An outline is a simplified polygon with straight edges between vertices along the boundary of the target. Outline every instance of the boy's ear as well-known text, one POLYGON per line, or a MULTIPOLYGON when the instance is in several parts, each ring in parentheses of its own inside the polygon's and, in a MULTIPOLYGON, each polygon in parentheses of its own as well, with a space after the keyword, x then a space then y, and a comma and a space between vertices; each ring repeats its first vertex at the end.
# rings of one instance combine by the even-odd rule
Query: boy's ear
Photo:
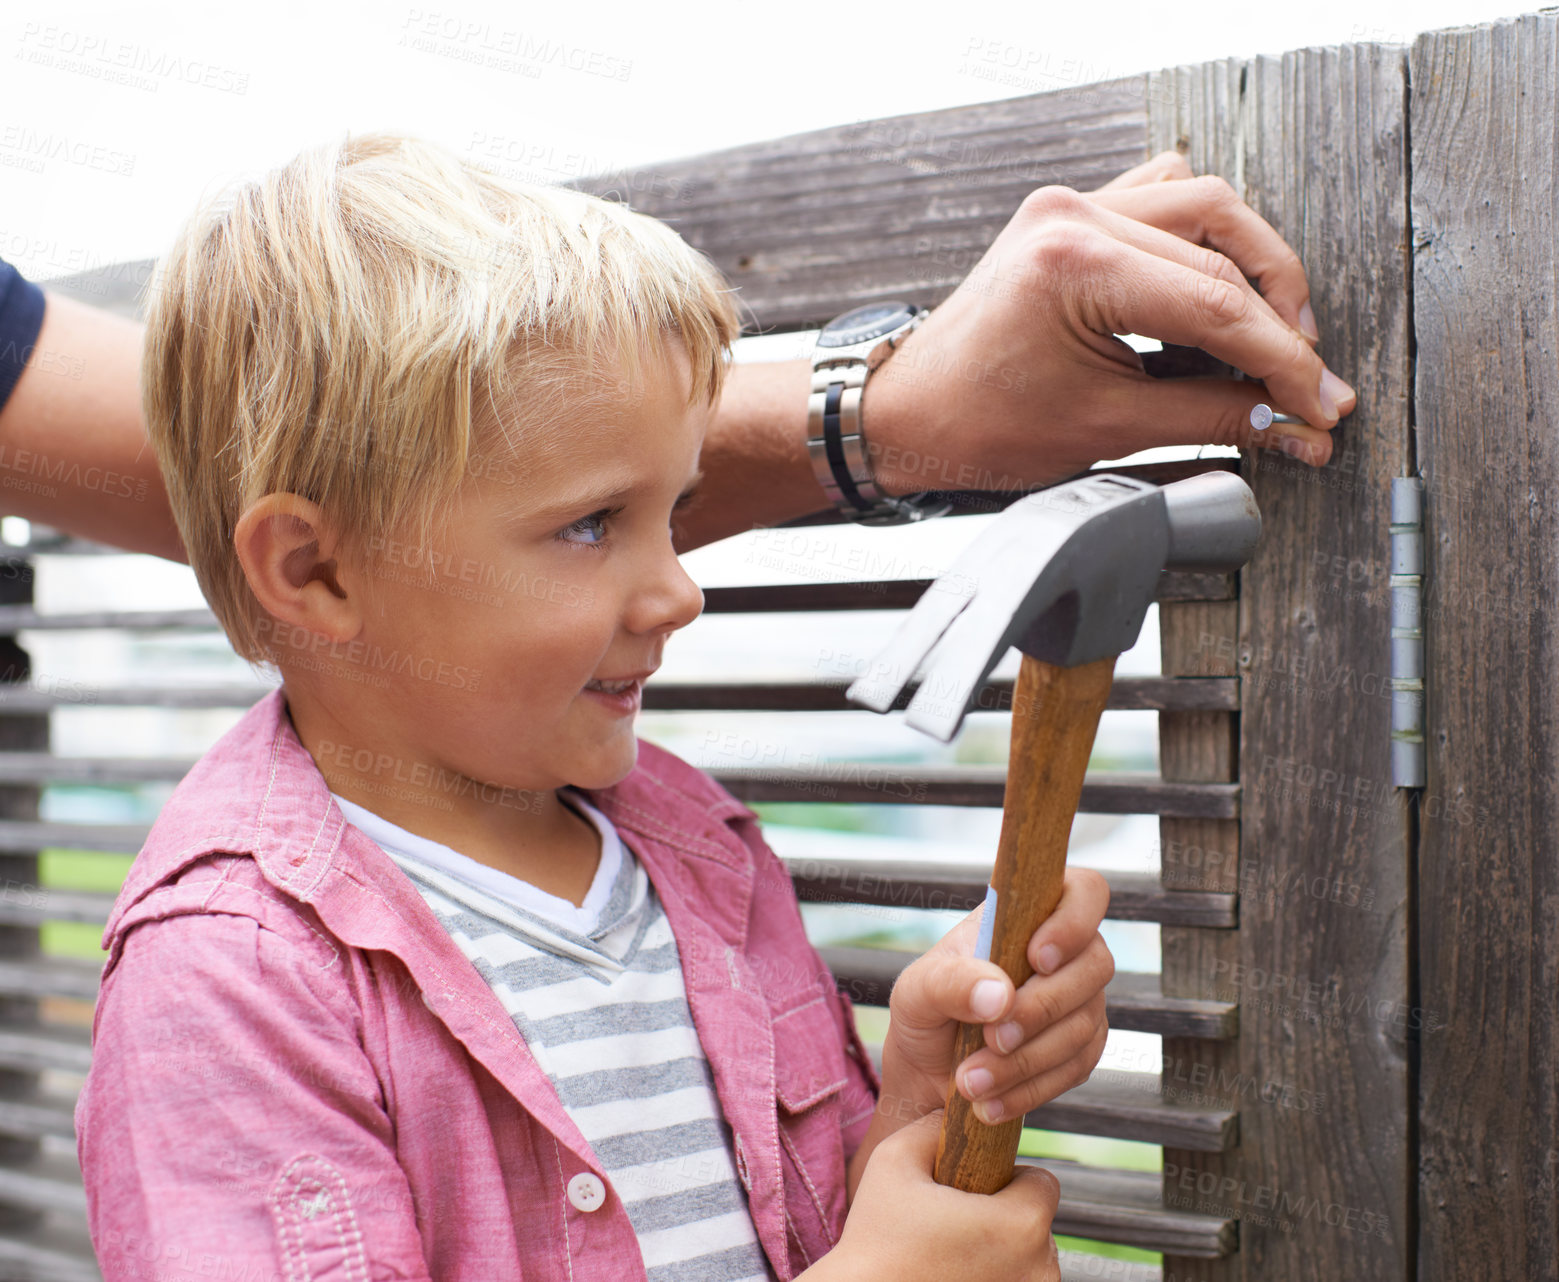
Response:
POLYGON ((253 502, 241 515, 234 530, 234 548, 251 590, 262 608, 275 619, 337 641, 352 641, 362 628, 361 603, 350 590, 338 558, 343 541, 318 505, 293 494, 270 493, 253 502))

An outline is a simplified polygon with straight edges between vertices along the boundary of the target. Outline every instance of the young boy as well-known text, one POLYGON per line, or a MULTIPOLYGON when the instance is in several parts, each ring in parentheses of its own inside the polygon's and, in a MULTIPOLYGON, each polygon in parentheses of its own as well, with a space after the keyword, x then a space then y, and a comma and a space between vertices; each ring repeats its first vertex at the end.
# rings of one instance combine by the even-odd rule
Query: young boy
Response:
POLYGON ((1085 1078, 1103 1047, 1102 878, 1077 877, 1030 951, 1046 972, 1017 992, 996 966, 971 959, 973 915, 898 982, 880 1084, 842 996, 805 937, 789 879, 746 808, 702 772, 633 735, 642 685, 703 600, 673 553, 670 522, 694 498, 701 441, 740 321, 713 267, 662 224, 577 192, 509 186, 415 140, 374 134, 314 150, 202 210, 176 240, 150 305, 144 378, 145 414, 192 567, 235 648, 284 678, 191 771, 165 807, 110 916, 91 1071, 75 1115, 93 1238, 105 1276, 469 1280, 1054 1277, 1054 1180, 1031 1170, 991 1199, 935 1187, 930 1170, 957 1020, 989 1021, 988 1046, 957 1069, 961 1091, 1009 1118, 1085 1078))

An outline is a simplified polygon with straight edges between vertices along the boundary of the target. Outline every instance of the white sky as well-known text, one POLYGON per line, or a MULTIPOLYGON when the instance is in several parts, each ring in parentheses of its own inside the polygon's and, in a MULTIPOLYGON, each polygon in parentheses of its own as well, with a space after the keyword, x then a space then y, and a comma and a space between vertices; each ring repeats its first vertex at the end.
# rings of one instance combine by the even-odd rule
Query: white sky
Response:
POLYGON ((1128 0, 1104 6, 980 0, 768 5, 587 0, 565 7, 464 0, 410 4, 315 0, 240 6, 161 0, 155 5, 17 1, 0 20, 0 255, 37 280, 162 252, 207 187, 273 165, 343 130, 399 129, 421 134, 522 177, 545 180, 645 164, 851 121, 997 99, 1183 63, 1358 40, 1407 42, 1419 31, 1520 13, 1520 0, 1330 0, 1289 6, 1209 0, 1192 9, 1128 0))

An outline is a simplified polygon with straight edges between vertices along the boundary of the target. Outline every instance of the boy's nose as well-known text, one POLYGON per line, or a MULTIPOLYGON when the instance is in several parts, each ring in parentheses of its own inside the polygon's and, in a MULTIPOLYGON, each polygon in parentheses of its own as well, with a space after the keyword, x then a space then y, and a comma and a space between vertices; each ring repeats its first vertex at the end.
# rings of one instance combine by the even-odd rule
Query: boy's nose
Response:
POLYGON ((703 609, 704 600, 702 591, 685 569, 668 540, 640 594, 642 616, 647 622, 644 631, 673 631, 684 627, 696 619, 703 609))

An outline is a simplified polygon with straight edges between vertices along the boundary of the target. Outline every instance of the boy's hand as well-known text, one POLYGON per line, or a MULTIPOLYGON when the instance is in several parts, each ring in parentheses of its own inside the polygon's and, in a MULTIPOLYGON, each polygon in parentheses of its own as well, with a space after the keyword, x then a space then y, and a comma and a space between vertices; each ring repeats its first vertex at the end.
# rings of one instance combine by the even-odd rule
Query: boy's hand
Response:
POLYGON ((1108 1030, 1103 990, 1115 973, 1114 961, 1098 930, 1109 902, 1109 885, 1097 871, 1068 868, 1059 906, 1030 939, 1026 956, 1036 972, 1018 991, 998 965, 972 957, 983 907, 972 912, 900 976, 890 996, 890 1025, 883 1049, 882 1100, 893 1104, 878 1115, 914 1117, 945 1104, 948 1079, 956 1067, 958 1090, 975 1104, 976 1114, 989 1123, 1020 1116, 1086 1080, 1101 1056, 1108 1030), (958 1022, 986 1023, 985 1047, 957 1066, 952 1060, 958 1022))
POLYGON ((948 1278, 977 1278, 985 1282, 1060 1282, 1059 1260, 1051 1228, 1060 1195, 1056 1177, 1035 1167, 1020 1167, 1009 1186, 994 1195, 969 1193, 936 1184, 932 1175, 943 1114, 940 1109, 902 1127, 877 1146, 861 1178, 838 1245, 797 1282, 856 1282, 860 1279, 892 1279, 896 1282, 941 1282, 948 1278))

